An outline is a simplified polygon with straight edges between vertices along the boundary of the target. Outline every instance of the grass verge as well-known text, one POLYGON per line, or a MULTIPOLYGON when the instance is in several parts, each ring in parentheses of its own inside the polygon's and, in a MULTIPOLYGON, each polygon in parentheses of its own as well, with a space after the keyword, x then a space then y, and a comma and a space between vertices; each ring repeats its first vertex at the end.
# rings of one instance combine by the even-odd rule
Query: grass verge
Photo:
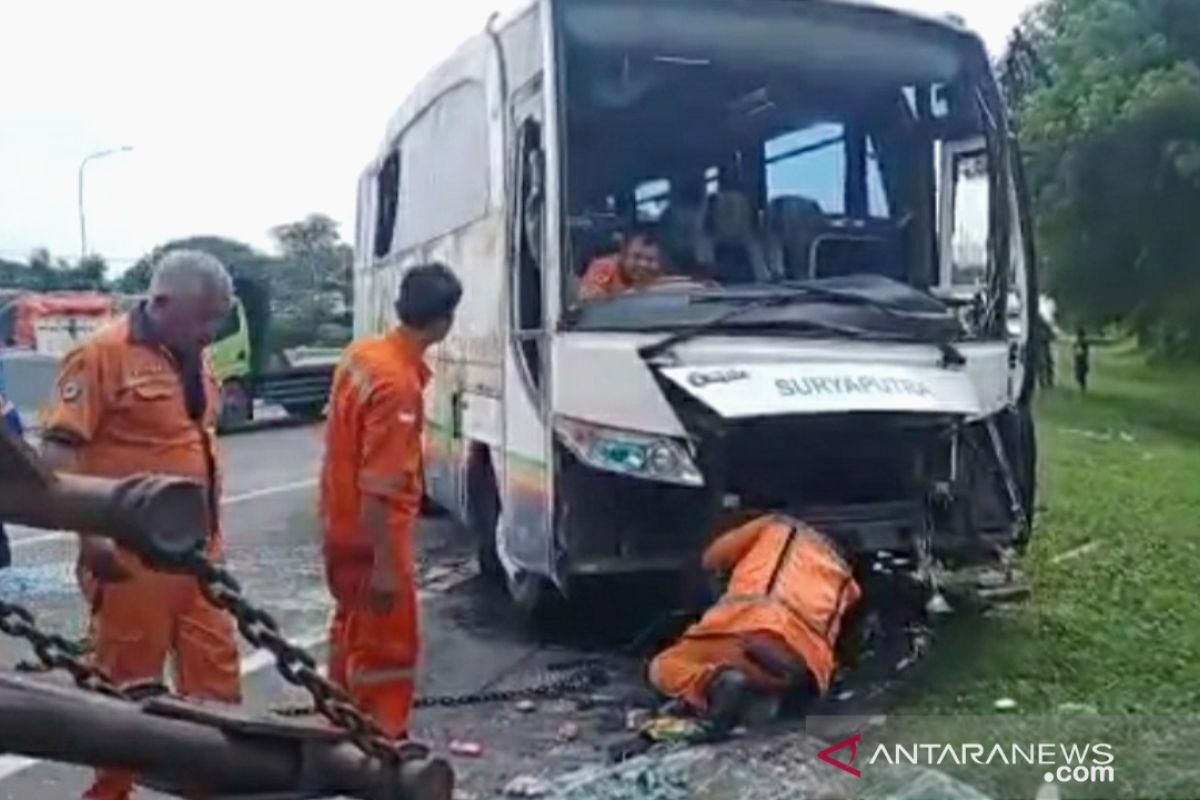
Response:
MULTIPOLYGON (((1069 385, 1044 393, 1039 402, 1040 506, 1034 538, 1025 565, 1033 586, 1033 597, 1014 614, 951 624, 929 657, 897 697, 896 715, 992 715, 997 698, 1013 698, 1017 715, 1057 715, 1072 707, 1105 717, 1132 716, 1160 720, 1174 731, 1188 715, 1200 726, 1200 369, 1151 365, 1134 349, 1125 345, 1096 349, 1092 390, 1085 396, 1069 385)), ((1200 785, 1163 768, 1151 751, 1166 751, 1165 758, 1196 760, 1195 751, 1170 753, 1172 738, 1185 735, 1138 725, 1139 732, 1118 749, 1142 766, 1116 765, 1131 781, 1117 796, 1158 797, 1200 797, 1200 785)), ((1186 738, 1194 744, 1196 732, 1186 731, 1186 738)))

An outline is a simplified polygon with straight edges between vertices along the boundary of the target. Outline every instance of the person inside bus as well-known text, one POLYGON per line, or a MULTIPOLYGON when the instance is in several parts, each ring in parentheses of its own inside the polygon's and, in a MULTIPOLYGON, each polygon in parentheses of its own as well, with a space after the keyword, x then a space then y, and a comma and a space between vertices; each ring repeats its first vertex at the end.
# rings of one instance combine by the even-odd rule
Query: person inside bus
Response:
MULTIPOLYGON (((23 435, 23 427, 17 409, 0 393, 0 425, 7 429, 13 435, 19 437, 23 435)), ((11 566, 11 551, 8 538, 3 523, 0 521, 0 570, 11 566)))
POLYGON ((628 228, 622 238, 621 248, 618 253, 601 256, 591 261, 584 274, 580 288, 579 297, 584 300, 612 297, 626 292, 643 290, 658 282, 664 275, 660 238, 655 226, 639 223, 628 228))

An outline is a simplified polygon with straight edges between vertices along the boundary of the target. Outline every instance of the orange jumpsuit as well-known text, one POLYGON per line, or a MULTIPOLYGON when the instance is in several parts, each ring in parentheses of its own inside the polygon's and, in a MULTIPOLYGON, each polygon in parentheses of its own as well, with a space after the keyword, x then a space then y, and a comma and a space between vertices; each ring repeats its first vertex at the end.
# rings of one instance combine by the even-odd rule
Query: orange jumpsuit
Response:
POLYGON ((862 596, 852 572, 825 537, 799 522, 776 516, 763 516, 717 538, 703 555, 706 570, 733 572, 724 596, 672 646, 658 655, 650 665, 650 680, 663 694, 683 700, 696 709, 706 710, 708 682, 724 667, 740 668, 756 687, 777 692, 787 687, 787 680, 749 656, 746 645, 753 642, 778 654, 782 660, 803 662, 821 692, 827 691, 835 667, 834 650, 844 614, 862 596))
POLYGON ((336 605, 331 629, 329 673, 389 736, 405 737, 414 694, 415 671, 420 645, 414 557, 414 530, 422 498, 421 436, 423 424, 423 391, 430 377, 420 344, 403 330, 361 339, 349 346, 334 376, 326 432, 326 446, 320 494, 326 577, 336 605), (374 613, 363 601, 374 562, 374 547, 360 523, 362 496, 378 497, 389 504, 388 524, 399 587, 395 603, 389 614, 374 613))
MULTIPOLYGON (((218 523, 220 480, 215 431, 218 389, 209 364, 202 359, 194 368, 189 392, 187 376, 172 354, 154 340, 150 322, 142 308, 98 332, 64 358, 52 398, 43 415, 44 437, 76 447, 79 473, 116 478, 145 471, 191 478, 208 486, 211 532, 208 554, 219 558, 222 543, 218 523)), ((117 583, 80 582, 92 591, 94 659, 118 684, 160 679, 168 654, 173 655, 175 687, 183 695, 233 703, 240 702, 239 660, 232 618, 207 602, 193 577, 150 570, 134 553, 119 548, 118 559, 130 577, 117 583)), ((117 800, 131 796, 133 775, 125 771, 101 771, 85 796, 94 800, 117 800)))

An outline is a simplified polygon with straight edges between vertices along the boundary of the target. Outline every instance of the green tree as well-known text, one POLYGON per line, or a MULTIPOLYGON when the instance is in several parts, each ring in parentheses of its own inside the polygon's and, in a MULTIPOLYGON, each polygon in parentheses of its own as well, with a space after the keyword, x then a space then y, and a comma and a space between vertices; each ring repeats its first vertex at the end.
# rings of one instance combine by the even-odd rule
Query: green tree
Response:
POLYGON ((27 288, 38 291, 49 291, 57 288, 57 279, 54 273, 54 267, 52 258, 47 248, 37 248, 29 256, 29 283, 27 288))
POLYGON ((276 226, 270 232, 280 248, 283 262, 277 286, 280 297, 299 307, 314 302, 320 302, 322 294, 337 293, 348 303, 350 294, 352 255, 351 248, 340 240, 338 223, 323 214, 311 214, 303 220, 276 226))
POLYGON ((81 259, 73 268, 69 268, 67 282, 70 288, 78 290, 103 291, 108 287, 107 277, 108 265, 102 256, 92 254, 81 259))
POLYGON ((1120 323, 1137 332, 1143 343, 1169 355, 1200 355, 1200 175, 1200 3, 1195 0, 1046 0, 1027 16, 1014 43, 1027 41, 1036 58, 1016 53, 1006 61, 1005 84, 1023 142, 1036 203, 1046 265, 1046 283, 1069 317, 1093 325, 1120 323), (1023 60, 1024 71, 1012 68, 1023 60))
POLYGON ((0 259, 0 289, 21 289, 26 288, 28 265, 24 263, 9 261, 5 259, 0 259))
POLYGON ((315 214, 297 222, 277 226, 270 231, 280 250, 279 257, 265 254, 244 243, 220 237, 204 236, 174 240, 155 248, 127 270, 116 283, 120 291, 136 295, 147 290, 154 263, 168 252, 180 249, 200 250, 216 257, 224 263, 234 278, 252 280, 266 291, 272 315, 267 341, 271 351, 303 345, 339 345, 349 339, 350 329, 347 308, 350 296, 351 250, 339 237, 337 223, 324 215, 315 214))
POLYGON ((44 248, 38 248, 31 253, 27 263, 0 261, 0 287, 38 292, 71 291, 106 291, 108 287, 106 277, 108 267, 103 258, 95 255, 89 256, 75 265, 62 258, 55 258, 44 248))
POLYGON ((275 259, 241 242, 225 238, 212 236, 198 236, 175 240, 159 246, 141 258, 123 274, 117 282, 118 289, 124 293, 137 294, 147 290, 154 263, 168 252, 181 249, 196 250, 208 253, 222 261, 234 277, 242 277, 269 282, 275 259))

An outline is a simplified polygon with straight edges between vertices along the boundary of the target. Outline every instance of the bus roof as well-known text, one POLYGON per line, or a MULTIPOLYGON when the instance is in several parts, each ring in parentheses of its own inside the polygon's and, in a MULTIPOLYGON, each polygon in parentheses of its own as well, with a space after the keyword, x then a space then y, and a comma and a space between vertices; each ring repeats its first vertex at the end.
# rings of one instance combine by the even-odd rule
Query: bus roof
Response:
MULTIPOLYGON (((486 75, 487 60, 494 57, 487 29, 503 34, 528 15, 536 11, 542 0, 523 0, 515 8, 493 17, 478 33, 460 44, 449 56, 428 72, 416 83, 387 125, 385 138, 378 152, 364 170, 363 177, 373 174, 404 132, 435 99, 459 83, 486 75)), ((936 30, 960 38, 962 45, 987 62, 986 49, 981 38, 958 17, 949 15, 938 16, 874 0, 787 0, 810 9, 878 17, 880 21, 892 24, 910 24, 917 27, 936 30)), ((669 0, 680 5, 695 4, 711 4, 713 0, 669 0)), ((606 0, 548 0, 553 4, 580 2, 600 3, 606 0)))

